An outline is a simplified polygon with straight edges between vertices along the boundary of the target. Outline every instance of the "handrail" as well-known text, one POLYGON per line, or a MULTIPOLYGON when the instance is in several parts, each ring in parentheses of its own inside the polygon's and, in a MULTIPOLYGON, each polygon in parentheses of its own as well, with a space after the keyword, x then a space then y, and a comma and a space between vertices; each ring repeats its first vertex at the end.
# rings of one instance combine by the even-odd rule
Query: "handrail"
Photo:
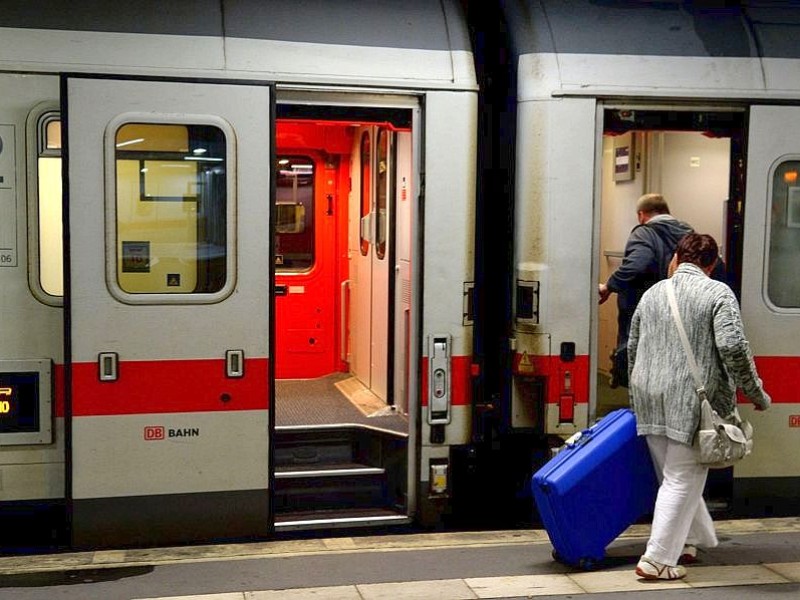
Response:
POLYGON ((346 319, 347 314, 346 291, 350 283, 350 279, 342 281, 341 285, 340 294, 341 294, 340 301, 340 359, 346 363, 347 358, 347 342, 346 319))

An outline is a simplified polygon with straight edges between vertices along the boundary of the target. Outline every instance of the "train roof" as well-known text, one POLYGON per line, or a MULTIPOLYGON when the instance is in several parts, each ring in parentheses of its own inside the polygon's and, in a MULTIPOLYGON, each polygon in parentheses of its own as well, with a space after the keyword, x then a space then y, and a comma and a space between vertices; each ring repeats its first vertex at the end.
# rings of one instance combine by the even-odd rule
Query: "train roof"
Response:
POLYGON ((303 82, 411 87, 477 88, 467 26, 458 0, 172 0, 135 0, 125 3, 112 3, 105 0, 4 0, 0 16, 0 68, 27 71, 62 71, 164 74, 264 79, 282 82, 303 82))
POLYGON ((617 0, 503 0, 504 11, 514 52, 519 58, 519 94, 521 99, 558 95, 685 96, 715 98, 758 98, 763 97, 793 99, 800 97, 800 72, 795 61, 800 57, 800 3, 754 0, 733 3, 674 0, 647 1, 617 0))

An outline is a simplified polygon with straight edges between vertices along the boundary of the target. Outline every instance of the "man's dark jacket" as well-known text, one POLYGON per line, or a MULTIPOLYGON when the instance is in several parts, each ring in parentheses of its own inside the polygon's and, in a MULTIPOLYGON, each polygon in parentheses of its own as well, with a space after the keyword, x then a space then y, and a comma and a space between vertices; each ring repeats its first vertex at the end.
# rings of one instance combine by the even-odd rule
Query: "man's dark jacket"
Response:
POLYGON ((694 230, 688 224, 673 218, 663 219, 657 217, 646 224, 636 226, 632 231, 626 244, 622 263, 607 281, 607 287, 618 295, 618 306, 620 310, 632 314, 644 292, 657 282, 667 277, 668 267, 680 239, 694 230))

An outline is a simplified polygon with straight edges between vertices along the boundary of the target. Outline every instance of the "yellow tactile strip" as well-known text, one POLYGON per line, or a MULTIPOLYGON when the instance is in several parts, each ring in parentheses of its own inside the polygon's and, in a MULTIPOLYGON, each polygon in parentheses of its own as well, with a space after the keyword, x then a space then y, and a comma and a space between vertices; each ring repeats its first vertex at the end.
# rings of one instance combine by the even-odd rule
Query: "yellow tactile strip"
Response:
MULTIPOLYGON (((143 566, 226 560, 241 560, 338 553, 414 551, 424 549, 543 544, 549 544, 548 536, 544 530, 516 530, 506 531, 434 533, 279 541, 169 548, 116 550, 74 553, 0 557, 0 574, 12 574, 55 571, 143 566)), ((800 518, 775 518, 767 519, 722 521, 715 523, 719 536, 743 535, 754 533, 777 533, 800 532, 800 518)), ((621 535, 619 539, 646 539, 649 534, 649 525, 635 525, 621 535)))
POLYGON ((400 598, 407 600, 428 600, 432 598, 446 598, 450 600, 491 599, 514 597, 539 597, 557 595, 577 595, 612 592, 651 591, 662 589, 679 589, 793 583, 800 582, 800 562, 729 567, 692 567, 686 579, 678 581, 643 581, 638 579, 632 569, 558 575, 554 574, 405 582, 275 590, 249 591, 187 596, 138 599, 144 600, 393 600, 400 598))

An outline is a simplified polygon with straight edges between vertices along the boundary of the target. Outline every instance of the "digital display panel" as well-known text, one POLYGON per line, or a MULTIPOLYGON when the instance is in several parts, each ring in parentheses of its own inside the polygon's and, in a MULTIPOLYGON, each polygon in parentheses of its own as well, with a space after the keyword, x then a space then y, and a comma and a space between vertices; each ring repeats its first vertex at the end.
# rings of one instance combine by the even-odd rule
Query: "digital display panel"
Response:
POLYGON ((39 377, 39 372, 0 373, 0 434, 9 433, 21 433, 38 432, 40 428, 39 377))
POLYGON ((14 360, 0 359, 0 446, 47 444, 53 443, 53 367, 51 359, 34 359, 14 360))

